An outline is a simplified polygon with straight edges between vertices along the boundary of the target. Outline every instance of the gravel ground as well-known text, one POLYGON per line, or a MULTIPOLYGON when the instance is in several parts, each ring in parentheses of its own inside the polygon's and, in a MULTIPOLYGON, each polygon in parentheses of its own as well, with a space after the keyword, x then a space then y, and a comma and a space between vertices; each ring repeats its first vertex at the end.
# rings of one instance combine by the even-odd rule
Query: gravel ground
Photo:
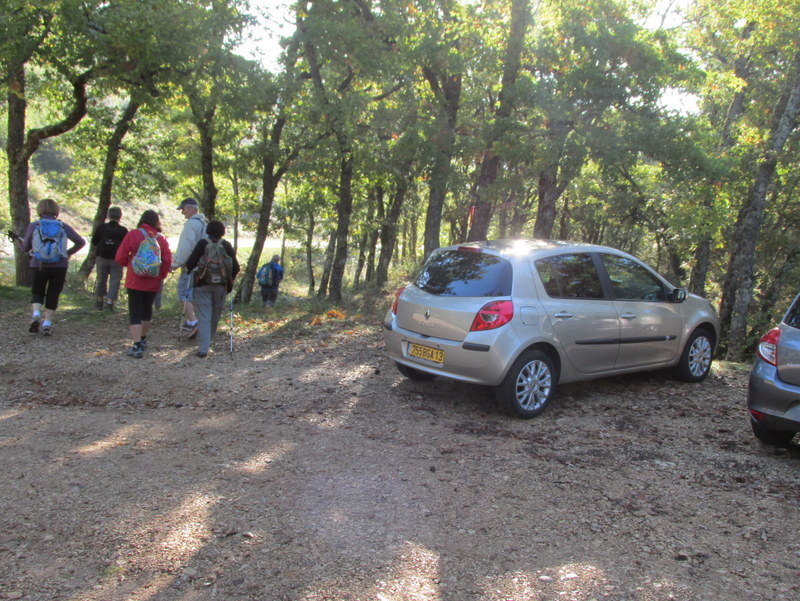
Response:
POLYGON ((227 331, 222 326, 215 352, 205 359, 195 358, 193 344, 177 340, 170 325, 156 323, 149 352, 141 361, 125 357, 125 315, 77 319, 63 313, 51 338, 27 334, 22 313, 1 306, 0 323, 7 335, 0 359, 0 502, 0 599, 108 601, 189 601, 436 600, 795 601, 800 598, 800 541, 797 537, 800 451, 763 448, 752 438, 744 409, 746 367, 718 365, 701 385, 677 383, 662 372, 563 386, 555 404, 539 418, 524 422, 499 413, 489 389, 439 380, 421 383, 404 380, 384 356, 379 324, 326 323, 297 335, 276 320, 237 336, 234 356, 227 352, 227 331))

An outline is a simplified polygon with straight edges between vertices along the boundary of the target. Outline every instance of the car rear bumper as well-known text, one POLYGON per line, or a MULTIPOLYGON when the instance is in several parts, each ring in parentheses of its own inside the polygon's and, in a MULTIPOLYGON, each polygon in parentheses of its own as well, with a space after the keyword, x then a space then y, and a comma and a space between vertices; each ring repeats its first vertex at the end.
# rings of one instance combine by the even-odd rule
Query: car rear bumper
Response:
POLYGON ((384 339, 389 357, 394 361, 425 372, 461 381, 483 385, 496 386, 501 382, 510 363, 510 354, 514 352, 512 345, 504 344, 503 337, 496 332, 477 332, 475 337, 462 341, 455 341, 432 337, 425 337, 399 327, 395 320, 386 320, 384 324, 384 339), (415 357, 410 354, 411 345, 418 345, 444 352, 444 360, 441 364, 427 359, 415 357))
POLYGON ((749 379, 747 407, 764 415, 763 419, 757 422, 773 430, 800 431, 800 386, 793 385, 782 381, 778 376, 776 368, 756 357, 749 379))

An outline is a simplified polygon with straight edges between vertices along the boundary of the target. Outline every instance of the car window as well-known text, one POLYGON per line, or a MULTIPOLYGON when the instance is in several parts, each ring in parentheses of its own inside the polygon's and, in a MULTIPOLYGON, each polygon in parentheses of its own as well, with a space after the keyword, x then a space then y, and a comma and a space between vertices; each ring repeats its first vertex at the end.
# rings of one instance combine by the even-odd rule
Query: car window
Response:
POLYGON ((536 269, 541 279, 548 296, 555 298, 576 298, 599 299, 604 297, 600 280, 591 255, 580 252, 580 254, 568 254, 540 259, 535 262, 536 269))
POLYGON ((645 268, 634 260, 615 255, 602 254, 602 259, 611 282, 613 297, 618 300, 632 300, 665 301, 665 294, 663 284, 645 268))
POLYGON ((789 326, 800 330, 800 296, 796 298, 796 299, 789 311, 788 311, 784 320, 784 323, 789 326))
POLYGON ((436 295, 466 297, 481 297, 510 296, 512 289, 512 267, 508 260, 491 254, 469 250, 450 249, 437 252, 432 254, 415 281, 415 285, 425 291, 436 295))

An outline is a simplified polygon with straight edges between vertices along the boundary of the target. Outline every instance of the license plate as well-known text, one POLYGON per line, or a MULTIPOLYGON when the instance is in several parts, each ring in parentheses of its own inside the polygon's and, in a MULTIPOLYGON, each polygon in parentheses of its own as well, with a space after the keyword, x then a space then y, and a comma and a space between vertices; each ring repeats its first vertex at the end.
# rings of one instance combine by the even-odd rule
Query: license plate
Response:
POLYGON ((438 349, 416 344, 411 344, 409 350, 409 355, 438 363, 443 363, 445 355, 444 352, 438 349))

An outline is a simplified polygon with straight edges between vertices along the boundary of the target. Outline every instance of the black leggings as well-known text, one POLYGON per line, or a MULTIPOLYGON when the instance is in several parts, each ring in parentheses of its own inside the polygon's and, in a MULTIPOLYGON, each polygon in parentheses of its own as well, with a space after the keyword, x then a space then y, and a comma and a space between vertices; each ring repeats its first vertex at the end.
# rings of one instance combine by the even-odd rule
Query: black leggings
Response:
POLYGON ((128 302, 130 325, 139 325, 144 321, 148 322, 152 320, 152 313, 153 305, 157 292, 155 291, 143 291, 127 288, 128 296, 128 302))
POLYGON ((41 266, 43 267, 33 269, 34 275, 31 291, 32 291, 32 298, 31 303, 44 304, 45 309, 51 310, 55 311, 58 307, 59 297, 65 283, 67 272, 67 267, 63 267, 41 266))

